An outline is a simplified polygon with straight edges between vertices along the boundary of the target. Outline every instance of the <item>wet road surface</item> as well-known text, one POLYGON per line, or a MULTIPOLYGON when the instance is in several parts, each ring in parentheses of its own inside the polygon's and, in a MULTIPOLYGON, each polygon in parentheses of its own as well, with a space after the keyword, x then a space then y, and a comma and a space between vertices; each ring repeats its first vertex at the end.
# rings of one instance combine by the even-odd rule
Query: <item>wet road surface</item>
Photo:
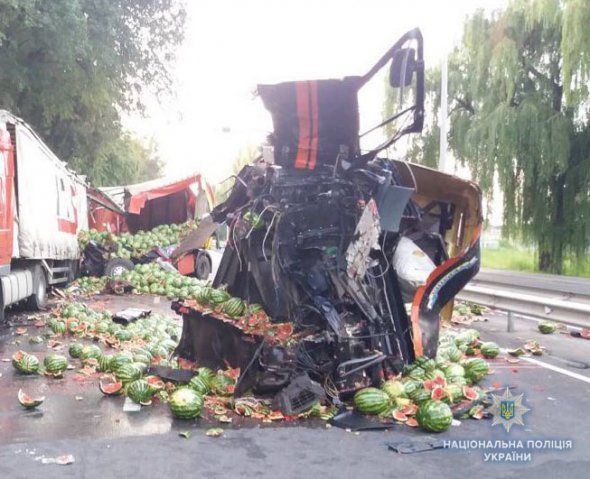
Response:
MULTIPOLYGON (((522 360, 518 363, 509 363, 502 357, 490 362, 493 372, 483 385, 514 386, 513 394, 524 393, 524 404, 532 410, 524 416, 525 426, 514 426, 509 433, 489 420, 467 420, 435 437, 405 426, 395 426, 389 430, 355 433, 306 422, 299 425, 221 425, 225 431, 224 437, 212 438, 205 435, 206 429, 214 425, 203 420, 186 422, 172 419, 165 404, 145 407, 138 412, 123 412, 123 397, 110 398, 101 395, 95 380, 80 382, 71 380, 76 371, 67 371, 64 379, 15 375, 11 362, 0 362, 0 478, 45 478, 210 477, 351 478, 368 477, 387 478, 405 476, 415 478, 446 477, 583 478, 590 469, 590 418, 590 372, 579 365, 590 359, 590 341, 559 335, 537 337, 535 322, 518 321, 516 333, 504 333, 505 321, 500 315, 488 315, 489 321, 471 325, 483 331, 484 340, 497 340, 501 346, 515 347, 527 339, 536 339, 549 348, 541 362, 557 366, 573 376, 522 360), (387 442, 422 440, 428 438, 466 441, 573 440, 573 450, 533 450, 531 463, 484 463, 483 450, 447 449, 402 455, 387 450, 387 442), (15 398, 20 387, 29 392, 47 395, 46 401, 38 410, 25 411, 15 398), (76 462, 70 465, 43 464, 41 458, 72 454, 76 462), (187 429, 194 434, 185 440, 177 434, 187 429)), ((30 345, 27 336, 15 336, 15 327, 19 321, 15 320, 13 326, 0 329, 0 359, 7 359, 19 348, 36 353, 41 360, 47 349, 46 344, 30 345)), ((105 298, 102 304, 112 310, 138 303, 138 298, 105 298)), ((172 316, 167 300, 153 305, 153 298, 142 298, 143 305, 172 316)), ((33 334, 39 334, 29 320, 26 324, 33 334)))

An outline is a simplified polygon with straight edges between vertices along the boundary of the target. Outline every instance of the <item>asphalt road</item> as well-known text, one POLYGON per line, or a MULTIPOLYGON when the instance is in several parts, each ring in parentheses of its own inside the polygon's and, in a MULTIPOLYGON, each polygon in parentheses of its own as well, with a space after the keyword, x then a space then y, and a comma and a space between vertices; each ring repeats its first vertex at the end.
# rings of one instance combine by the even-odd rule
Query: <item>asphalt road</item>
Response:
MULTIPOLYGON (((533 321, 517 320, 515 333, 504 333, 505 317, 487 314, 489 321, 471 324, 482 332, 483 339, 496 340, 502 346, 513 348, 528 339, 538 339, 548 350, 538 363, 508 363, 503 355, 492 362, 493 372, 483 385, 514 386, 513 394, 524 393, 524 403, 530 410, 524 417, 525 426, 514 426, 509 433, 489 420, 466 420, 435 437, 419 430, 399 425, 389 430, 354 433, 321 424, 304 422, 296 425, 267 425, 235 424, 225 428, 225 435, 219 438, 206 437, 205 432, 212 425, 201 420, 192 422, 172 420, 165 406, 154 406, 132 413, 123 411, 123 398, 103 398, 95 384, 43 378, 28 378, 15 375, 9 361, 0 363, 0 478, 124 478, 201 477, 248 478, 252 477, 311 478, 407 477, 418 478, 445 477, 512 478, 586 478, 590 467, 590 418, 590 371, 586 363, 590 357, 590 341, 559 334, 544 336, 537 334, 533 321), (387 443, 397 441, 422 441, 429 439, 465 441, 571 440, 574 448, 566 450, 532 450, 530 462, 485 462, 484 451, 479 449, 442 449, 412 454, 398 454, 387 449, 387 443), (47 400, 38 411, 25 411, 15 399, 19 387, 47 394, 47 400), (71 453, 76 461, 69 465, 43 464, 42 459, 71 453), (194 433, 187 440, 177 434, 185 429, 194 433)), ((0 329, 0 358, 7 358, 19 347, 13 326, 0 329)), ((146 304, 163 312, 168 311, 168 303, 146 304)), ((104 305, 112 308, 117 302, 108 298, 104 305)))

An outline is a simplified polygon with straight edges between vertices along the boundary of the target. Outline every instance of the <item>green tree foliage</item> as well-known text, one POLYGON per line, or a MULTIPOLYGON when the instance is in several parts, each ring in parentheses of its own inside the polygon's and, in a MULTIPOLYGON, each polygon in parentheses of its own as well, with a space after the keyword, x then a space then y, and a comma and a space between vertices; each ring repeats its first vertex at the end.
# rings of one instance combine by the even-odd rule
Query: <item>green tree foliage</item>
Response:
POLYGON ((251 146, 240 149, 240 150, 231 165, 231 176, 217 185, 216 192, 216 197, 218 205, 226 199, 234 185, 234 181, 231 180, 231 177, 236 176, 245 166, 254 162, 260 155, 260 148, 251 146))
POLYGON ((123 131, 120 118, 123 111, 143 111, 145 95, 160 96, 169 90, 171 82, 168 66, 183 35, 185 13, 181 0, 0 0, 0 106, 22 117, 44 138, 59 157, 73 165, 97 184, 120 182, 124 178, 139 180, 149 172, 158 175, 158 158, 151 156, 153 149, 144 146, 123 131), (138 164, 145 158, 151 163, 143 167, 138 164))
MULTIPOLYGON (((507 236, 518 236, 537 245, 539 270, 561 274, 564 258, 569 255, 584 256, 590 243, 590 119, 588 83, 590 79, 590 3, 583 0, 513 0, 505 10, 489 14, 479 11, 467 19, 462 42, 449 59, 449 102, 450 118, 449 145, 456 157, 469 167, 484 190, 490 191, 496 174, 504 194, 504 231, 507 236)), ((431 126, 417 147, 427 144, 437 134, 431 126)), ((430 98, 437 97, 437 92, 430 92, 430 98)), ((434 113, 438 102, 432 102, 434 113)))

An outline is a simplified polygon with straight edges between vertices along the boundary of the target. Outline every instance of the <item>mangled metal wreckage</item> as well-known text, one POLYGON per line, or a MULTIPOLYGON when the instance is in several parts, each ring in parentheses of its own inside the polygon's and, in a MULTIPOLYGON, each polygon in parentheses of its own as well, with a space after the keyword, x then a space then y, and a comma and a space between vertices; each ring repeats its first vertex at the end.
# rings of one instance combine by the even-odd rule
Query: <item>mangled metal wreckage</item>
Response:
POLYGON ((480 192, 475 184, 409 162, 385 159, 379 154, 405 134, 422 131, 424 98, 424 71, 421 33, 416 29, 403 36, 366 75, 334 80, 304 81, 258 86, 259 95, 272 116, 274 129, 271 139, 275 162, 259 161, 241 170, 228 197, 178 250, 195 248, 223 222, 229 226, 229 240, 213 285, 249 303, 262 305, 270 325, 289 326, 287 334, 277 340, 277 328, 244 328, 258 313, 246 310, 246 321, 234 322, 190 302, 175 302, 173 308, 184 316, 184 328, 177 354, 209 367, 238 366, 242 372, 234 393, 239 396, 248 391, 275 396, 275 405, 287 413, 302 411, 326 392, 335 401, 362 387, 378 383, 421 356, 436 356, 440 319, 452 312, 452 299, 479 270, 480 192), (408 115, 411 123, 374 150, 360 152, 357 91, 390 61, 390 87, 408 91, 413 84, 414 104, 392 117, 391 122, 408 115), (412 281, 412 269, 425 272, 421 281, 412 281), (409 315, 404 302, 412 301, 409 315))

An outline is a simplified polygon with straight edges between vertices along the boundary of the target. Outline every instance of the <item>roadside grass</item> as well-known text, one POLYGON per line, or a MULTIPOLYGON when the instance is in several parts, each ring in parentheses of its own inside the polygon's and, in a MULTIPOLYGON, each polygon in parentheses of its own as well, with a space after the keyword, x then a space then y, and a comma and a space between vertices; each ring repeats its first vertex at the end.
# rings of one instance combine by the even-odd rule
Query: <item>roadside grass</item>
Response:
MULTIPOLYGON (((503 269, 517 271, 538 272, 536 251, 532 249, 514 246, 501 241, 499 248, 494 249, 486 248, 482 248, 482 267, 487 268, 503 269)), ((570 258, 565 259, 564 266, 564 275, 573 276, 590 277, 590 257, 583 258, 581 261, 576 258, 570 258)))

